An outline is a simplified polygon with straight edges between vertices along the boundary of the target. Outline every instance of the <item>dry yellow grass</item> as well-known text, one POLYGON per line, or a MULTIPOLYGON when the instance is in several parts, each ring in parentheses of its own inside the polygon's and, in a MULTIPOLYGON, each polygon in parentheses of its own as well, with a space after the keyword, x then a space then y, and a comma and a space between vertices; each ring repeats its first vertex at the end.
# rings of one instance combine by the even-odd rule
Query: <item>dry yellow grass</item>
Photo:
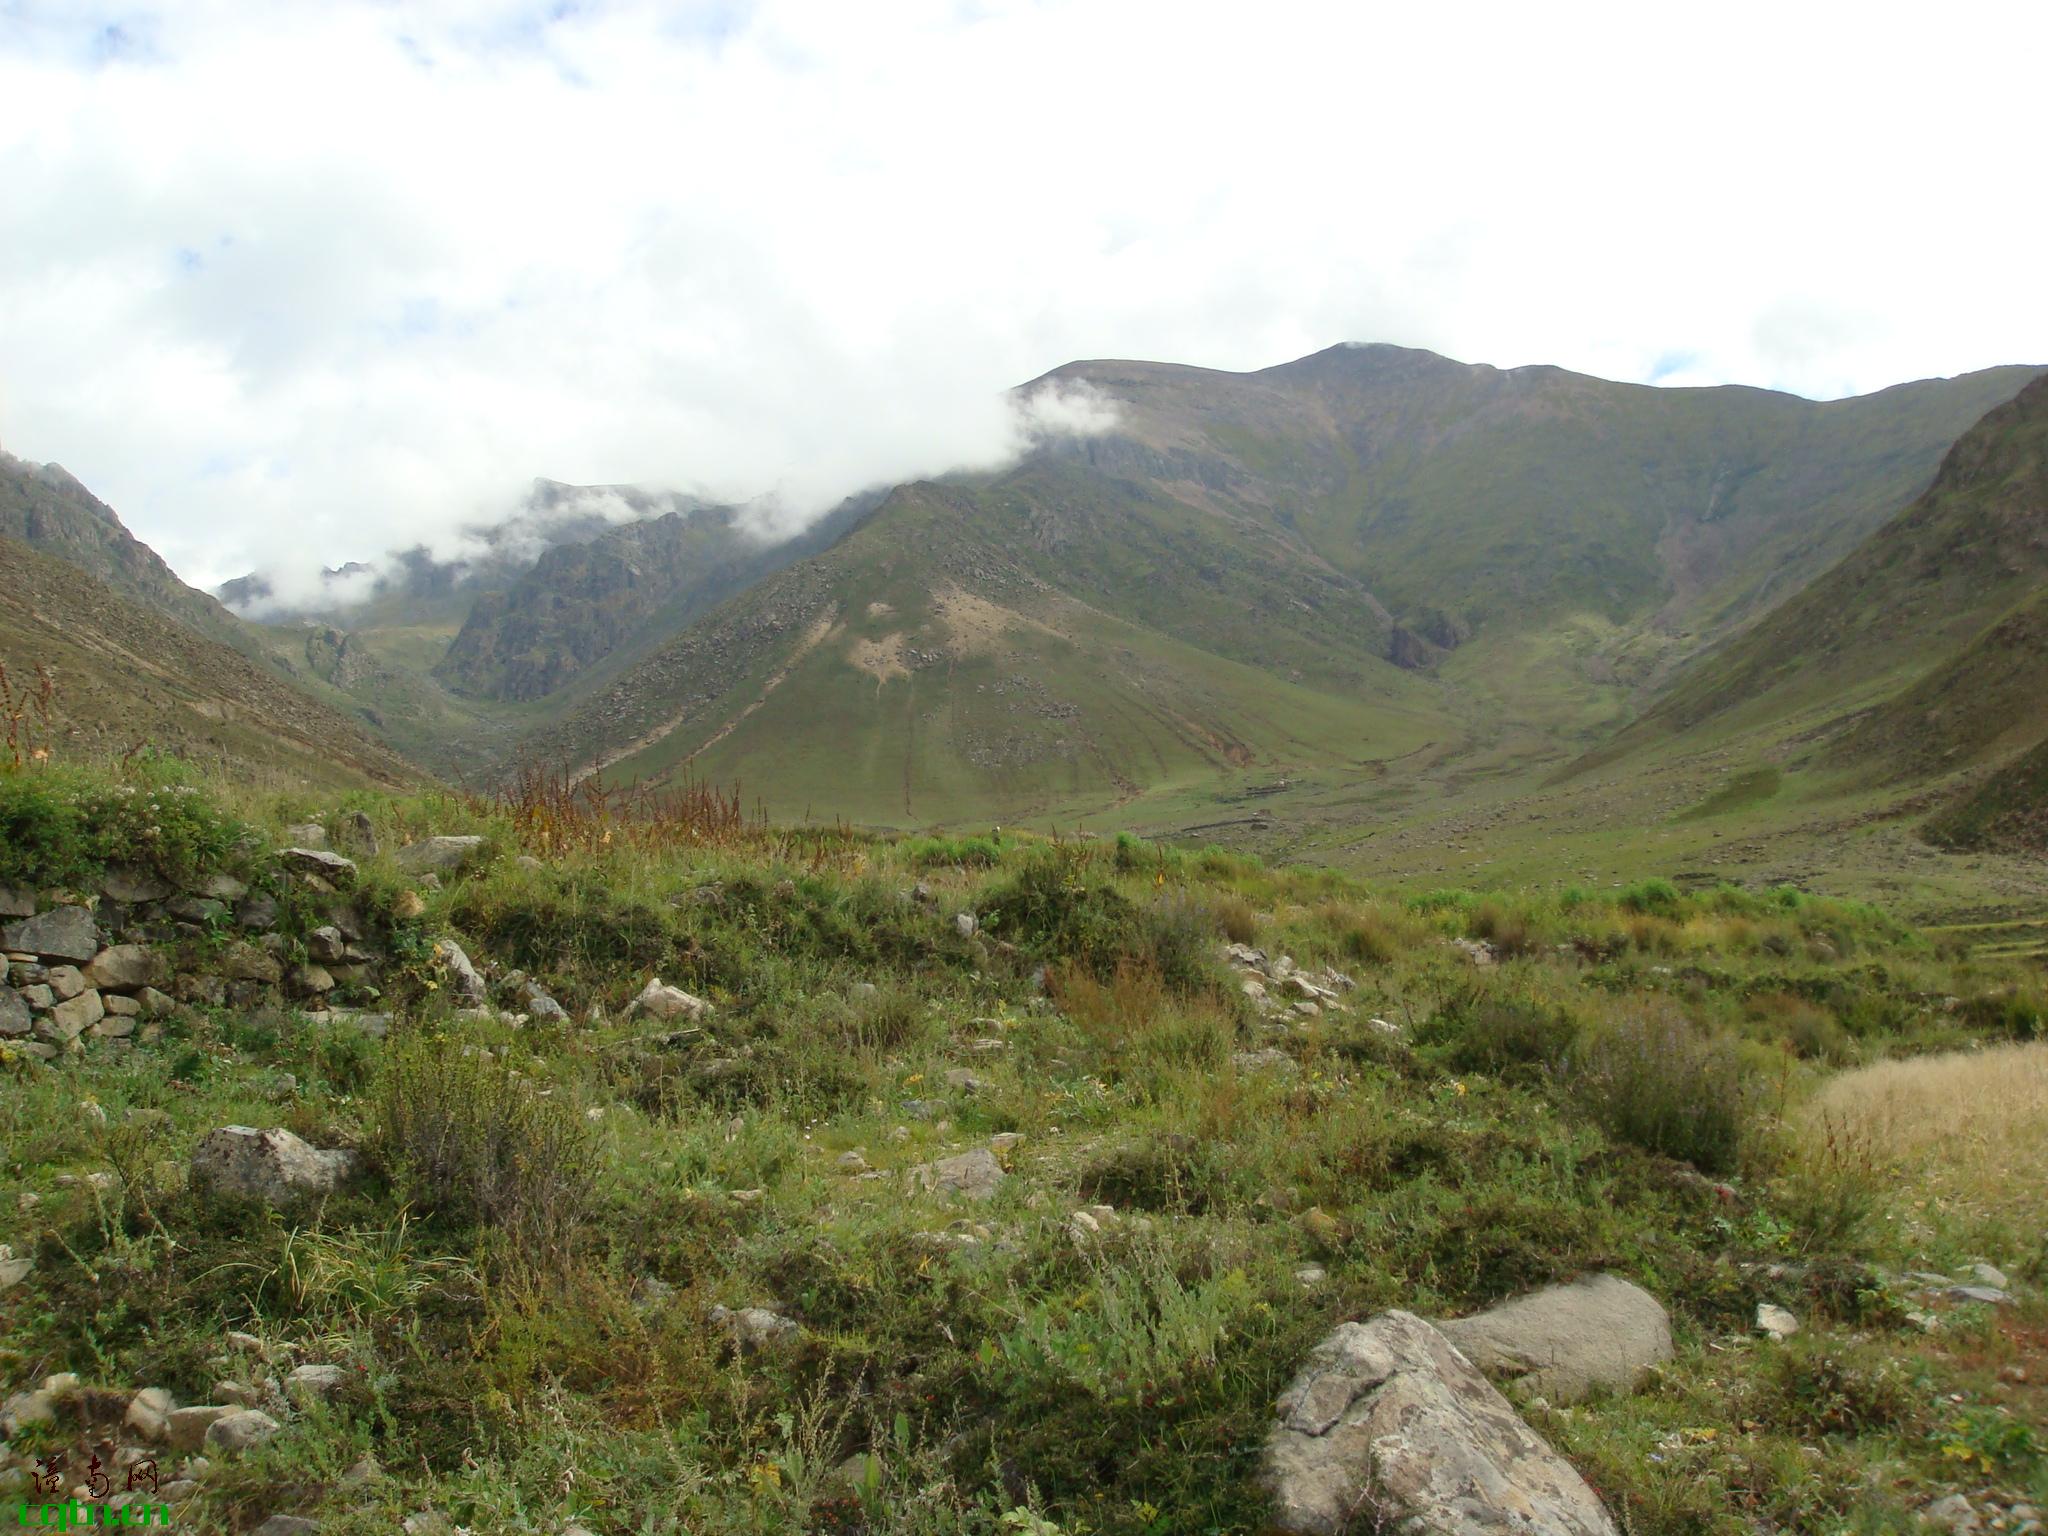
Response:
POLYGON ((2033 1042, 1879 1064, 1843 1074, 1829 1081, 1808 1105, 1805 1124, 1811 1146, 1820 1149, 1831 1131, 1839 1141, 1868 1149, 1886 1173, 1897 1180, 1898 1193, 1914 1201, 1925 1200, 1954 1216, 1986 1218, 2028 1233, 2048 1229, 2048 1042, 2033 1042))

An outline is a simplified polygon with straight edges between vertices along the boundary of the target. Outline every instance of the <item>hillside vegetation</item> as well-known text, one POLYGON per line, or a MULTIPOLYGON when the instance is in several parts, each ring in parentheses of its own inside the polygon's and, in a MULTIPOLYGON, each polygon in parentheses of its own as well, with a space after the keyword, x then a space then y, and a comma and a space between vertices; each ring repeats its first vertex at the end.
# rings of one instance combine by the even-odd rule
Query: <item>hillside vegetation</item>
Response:
POLYGON ((1264 1529, 1258 1464, 1276 1393, 1331 1324, 1396 1306, 1440 1318, 1593 1269, 1629 1276, 1670 1308, 1679 1350, 1636 1394, 1520 1405, 1636 1536, 1904 1535, 1942 1498, 2014 1527, 2046 1490, 2040 1184, 1977 1201, 1978 1160, 1947 1182, 1899 1171, 1943 1159, 1938 1134, 1895 1149, 1834 1126, 1833 1073, 2039 1039, 2048 1019, 2039 973, 1932 942, 1873 909, 1776 890, 1679 891, 1664 881, 1538 896, 1440 890, 1401 900, 1347 878, 1125 839, 1065 844, 1006 832, 907 840, 750 822, 738 798, 697 789, 631 803, 533 776, 502 799, 229 792, 186 783, 178 832, 144 848, 107 835, 123 787, 73 770, 0 774, 12 823, 70 827, 61 867, 15 838, 0 883, 90 892, 121 864, 98 921, 148 929, 150 964, 185 1005, 0 1063, 0 1229, 11 1248, 0 1371, 12 1387, 78 1374, 15 1400, 4 1476, 21 1489, 34 1459, 133 1442, 140 1387, 182 1404, 255 1403, 271 1422, 207 1440, 206 1466, 160 1449, 181 1525, 246 1531, 275 1514, 317 1519, 323 1532, 883 1532, 1173 1533, 1264 1529), (194 1148, 223 1126, 282 1127, 346 1156, 328 1194, 270 1206, 195 1178, 194 1148), (342 865, 274 851, 288 823, 382 848, 342 865), (243 892, 172 922, 152 890, 243 892), (1759 1303, 1794 1314, 1796 1336, 1759 1333, 1759 1303))

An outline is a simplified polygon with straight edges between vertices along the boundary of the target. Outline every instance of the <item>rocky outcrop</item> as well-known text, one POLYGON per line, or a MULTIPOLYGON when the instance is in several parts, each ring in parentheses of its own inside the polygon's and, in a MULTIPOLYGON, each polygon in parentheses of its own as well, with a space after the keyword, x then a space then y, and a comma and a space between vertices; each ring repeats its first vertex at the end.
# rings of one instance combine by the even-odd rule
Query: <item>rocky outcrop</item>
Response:
POLYGON ((1536 1433, 1440 1332, 1409 1312, 1390 1311, 1366 1323, 1344 1323, 1319 1346, 1279 1402, 1279 1418, 1267 1440, 1263 1480, 1272 1500, 1271 1529, 1309 1536, 1341 1536, 1349 1530, 1394 1531, 1430 1536, 1616 1536, 1618 1530, 1584 1480, 1536 1433))
POLYGON ((1673 1349, 1668 1314, 1652 1295, 1619 1276, 1601 1274, 1537 1291, 1473 1316, 1437 1323, 1437 1329, 1473 1363, 1495 1380, 1513 1380, 1529 1393, 1559 1404, 1578 1401, 1598 1389, 1625 1393, 1638 1387, 1653 1368, 1672 1359, 1673 1349))

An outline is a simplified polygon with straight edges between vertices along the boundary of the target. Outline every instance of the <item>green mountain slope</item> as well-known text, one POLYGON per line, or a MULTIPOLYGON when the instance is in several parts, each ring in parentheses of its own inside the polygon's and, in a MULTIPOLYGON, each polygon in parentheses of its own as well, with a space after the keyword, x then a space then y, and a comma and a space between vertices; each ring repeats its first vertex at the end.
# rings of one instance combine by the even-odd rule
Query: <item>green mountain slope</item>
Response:
POLYGON ((2042 584, 2048 577, 2048 378, 1989 413, 1953 446, 1927 493, 1827 573, 1746 633, 1693 665, 1616 745, 1616 752, 1665 734, 1739 730, 1799 716, 1815 731, 1837 721, 1845 727, 1826 760, 1868 772, 1917 773, 1968 761, 2027 727, 2046 730, 2042 584))
POLYGON ((270 779, 327 787, 415 785, 422 779, 417 770, 340 714, 291 687, 242 653, 152 606, 129 598, 81 568, 0 534, 0 660, 19 684, 46 666, 57 679, 56 727, 69 755, 107 756, 146 745, 214 765, 243 781, 270 779))
POLYGON ((1478 780, 1518 783, 1624 721, 1643 685, 1709 635, 1769 606, 1916 494, 1959 431, 2033 375, 2013 368, 1826 405, 1747 389, 1669 391, 1605 383, 1553 369, 1494 370, 1388 347, 1341 348, 1248 376, 1148 363, 1078 363, 1024 388, 1086 393, 1116 416, 1104 434, 1049 439, 1012 470, 901 488, 841 544, 751 589, 630 668, 529 742, 530 751, 623 778, 736 774, 777 808, 900 824, 1061 812, 1161 823, 1286 819, 1290 795, 1309 784, 1353 803, 1478 780))

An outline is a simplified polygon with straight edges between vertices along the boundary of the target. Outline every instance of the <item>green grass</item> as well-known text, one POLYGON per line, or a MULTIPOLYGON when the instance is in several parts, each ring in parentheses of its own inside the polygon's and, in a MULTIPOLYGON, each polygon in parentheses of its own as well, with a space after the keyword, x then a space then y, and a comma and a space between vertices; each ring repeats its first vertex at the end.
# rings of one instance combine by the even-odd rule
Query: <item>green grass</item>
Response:
MULTIPOLYGON (((1681 1354, 1646 1395, 1531 1416, 1643 1536, 1746 1536, 1761 1522, 1821 1534, 1906 1528, 1910 1510, 1948 1488, 2039 1491, 2045 1405, 1998 1375, 2044 1323, 2040 1305, 1919 1335, 1876 1268, 1948 1267, 1983 1256, 2038 1286, 2042 1260, 1981 1225, 1914 1222, 1913 1189, 1810 1158, 1780 1127, 1843 1065, 1900 1062, 2008 1032, 2021 970, 1924 937, 1861 904, 1743 887, 1446 890, 1421 901, 1342 875, 1128 838, 1058 845, 1020 831, 899 840, 843 830, 755 828, 662 854, 628 847, 520 864, 510 824, 444 800, 356 796, 390 843, 429 829, 485 832, 491 856, 401 924, 389 856, 365 862, 358 904, 395 960, 383 982, 390 1037, 279 1010, 181 1014, 156 1046, 0 1067, 0 1235, 38 1267, 0 1302, 9 1383, 70 1369, 109 1389, 158 1384, 201 1401, 230 1328, 345 1366, 348 1386, 257 1454, 220 1462, 190 1520, 239 1528, 281 1511, 366 1533, 428 1508, 477 1530, 982 1531, 1134 1533, 1258 1530, 1257 1454, 1275 1394, 1330 1325, 1393 1305, 1444 1316, 1595 1267, 1631 1275, 1673 1308, 1681 1354), (272 1124, 369 1153, 369 1177, 324 1207, 278 1218, 197 1195, 181 1173, 196 1138, 219 1123, 272 1124), (438 999, 424 941, 443 934, 546 985, 580 1022, 557 1027, 455 1019, 438 999), (1346 1007, 1275 1030, 1252 1011, 1219 957, 1225 935, 1356 976, 1346 1007), (911 1195, 909 1169, 998 1138, 1008 1178, 985 1206, 911 1195), (651 973, 712 999, 718 1012, 683 1036, 617 1013, 651 973), (787 1347, 737 1355, 705 1309, 768 1305, 802 1324, 787 1347), (1748 1340, 1757 1300, 1792 1305, 1807 1327, 1791 1350, 1748 1340), (1712 1123, 1684 1121, 1706 1071, 1729 1075, 1712 1123), (1733 1204, 1685 1180, 1674 1153, 1734 1179, 1733 1204), (1477 970, 1448 941, 1483 936, 1506 958, 1477 970), (341 1475, 369 1452, 388 1479, 359 1489, 341 1475), (1270 1046, 1291 1071, 1235 1059, 1270 1046), (1697 1043, 1684 1061, 1643 1030, 1697 1043), (1073 1212, 1113 1207, 1077 1240, 1073 1212)), ((335 804, 242 794, 221 809, 267 827, 335 804)))

